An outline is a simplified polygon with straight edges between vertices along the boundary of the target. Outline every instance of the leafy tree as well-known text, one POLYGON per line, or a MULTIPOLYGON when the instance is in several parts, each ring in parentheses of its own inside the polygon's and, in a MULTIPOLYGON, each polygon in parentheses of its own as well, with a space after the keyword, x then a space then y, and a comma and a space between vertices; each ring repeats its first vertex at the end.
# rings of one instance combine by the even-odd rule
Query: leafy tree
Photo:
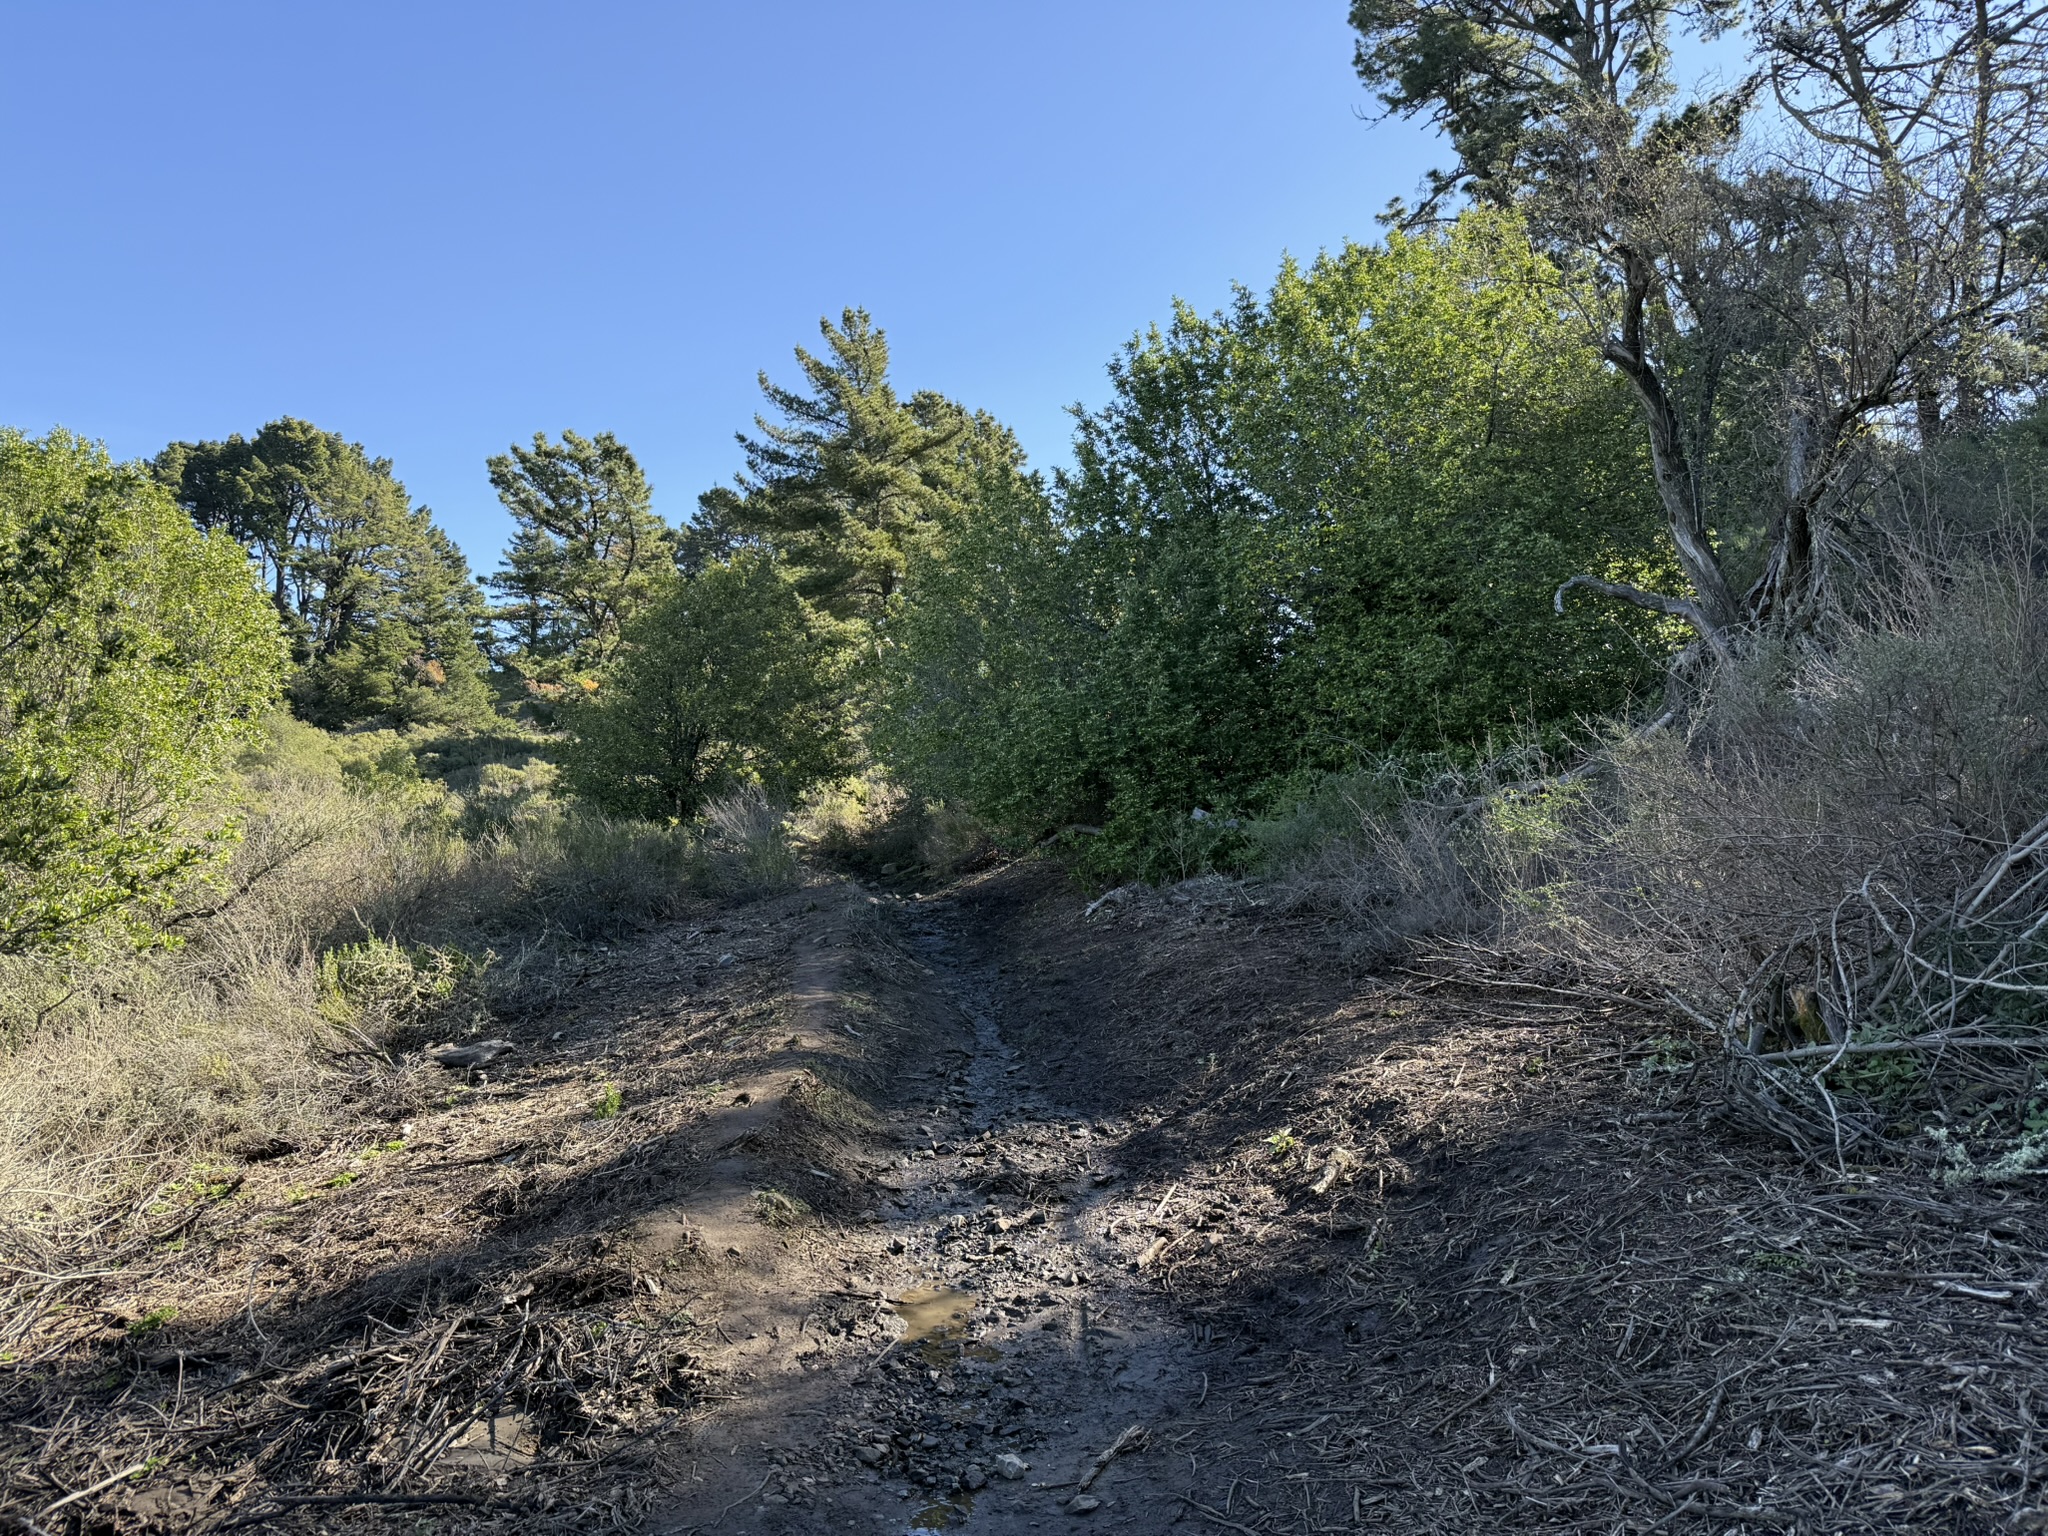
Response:
POLYGON ((834 617, 859 621, 874 632, 895 614, 910 544, 972 483, 979 466, 1017 468, 1023 457, 1012 436, 986 416, 971 414, 938 394, 922 392, 903 402, 887 379, 889 353, 885 334, 864 310, 846 309, 839 325, 819 321, 828 356, 796 349, 809 392, 782 388, 762 373, 759 384, 774 415, 756 417, 760 437, 738 436, 748 463, 735 491, 721 488, 703 496, 695 535, 698 558, 750 544, 773 549, 787 563, 802 594, 834 617))
POLYGON ((610 813, 647 819, 682 820, 695 816, 706 800, 737 786, 755 784, 788 797, 846 770, 849 738, 841 626, 814 611, 769 556, 745 552, 677 583, 627 624, 617 655, 585 692, 570 695, 560 714, 570 739, 563 750, 565 776, 574 793, 610 813))
POLYGON ((1051 499, 1015 491, 966 499, 912 565, 886 700, 890 759, 930 792, 958 796, 1021 834, 1072 822, 1102 827, 1089 856, 1115 869, 1153 868, 1194 811, 1255 811, 1271 803, 1294 775, 1380 752, 1474 748, 1500 732, 1560 730, 1654 680, 1671 638, 1650 615, 1574 612, 1561 626, 1551 615, 1552 588, 1576 569, 1647 582, 1669 573, 1623 397, 1592 356, 1572 346, 1578 293, 1530 248, 1514 218, 1473 213, 1442 234, 1345 249, 1304 269, 1288 264, 1264 299, 1249 293, 1214 318, 1181 309, 1169 330, 1136 340, 1113 368, 1114 400, 1080 425, 1074 471, 1059 478, 1051 499))
POLYGON ((1096 757, 1093 682, 1107 664, 1107 637, 1097 592, 1106 575, 1067 536, 1056 501, 1036 476, 995 475, 960 502, 941 528, 912 543, 906 565, 903 602, 876 695, 875 741, 885 762, 926 794, 968 805, 993 825, 1028 833, 1097 818, 1104 798, 1104 774, 1096 757))
POLYGON ((389 459, 371 459, 359 445, 300 420, 282 417, 249 439, 170 444, 153 467, 201 529, 224 531, 244 544, 258 563, 293 647, 297 668, 289 691, 294 708, 304 718, 332 728, 378 717, 395 723, 472 721, 489 716, 491 706, 478 635, 487 613, 461 553, 396 479, 389 459))
POLYGON ((546 680, 602 666, 615 655, 632 620, 662 593, 675 572, 676 534, 652 512, 650 486, 632 453, 609 432, 588 439, 570 430, 556 443, 537 433, 530 448, 517 446, 487 461, 491 482, 518 526, 504 567, 489 583, 509 600, 497 616, 511 630, 519 668, 546 680))
POLYGON ((183 882, 220 855, 232 833, 216 793, 229 762, 276 697, 288 663, 276 615, 254 582, 244 551, 224 533, 202 534, 139 465, 115 465, 102 448, 59 432, 37 440, 0 428, 0 950, 63 946, 109 922, 140 938, 183 882))

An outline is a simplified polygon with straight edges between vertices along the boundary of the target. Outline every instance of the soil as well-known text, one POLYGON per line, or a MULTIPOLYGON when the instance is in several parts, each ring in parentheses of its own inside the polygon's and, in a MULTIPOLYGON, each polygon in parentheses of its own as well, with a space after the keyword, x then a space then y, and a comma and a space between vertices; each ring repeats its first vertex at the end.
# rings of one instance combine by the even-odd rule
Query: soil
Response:
POLYGON ((0 1401, 0 1507, 44 1530, 845 1532, 1204 1531, 1999 1531, 2048 1529, 2036 1411, 2048 1381, 2039 1317, 2048 1243, 2030 1184, 1947 1190, 1921 1170, 1818 1167, 1757 1136, 1718 1099, 1705 1053, 1656 1008, 1448 945, 1372 975, 1352 968, 1331 925, 1217 878, 1091 900, 1048 862, 1027 860, 960 879, 938 893, 831 879, 582 955, 545 1008, 492 1025, 516 1050, 475 1074, 413 1060, 378 1077, 358 1136, 326 1148, 255 1147, 139 1214, 147 1231, 61 1273, 16 1265, 0 1401))

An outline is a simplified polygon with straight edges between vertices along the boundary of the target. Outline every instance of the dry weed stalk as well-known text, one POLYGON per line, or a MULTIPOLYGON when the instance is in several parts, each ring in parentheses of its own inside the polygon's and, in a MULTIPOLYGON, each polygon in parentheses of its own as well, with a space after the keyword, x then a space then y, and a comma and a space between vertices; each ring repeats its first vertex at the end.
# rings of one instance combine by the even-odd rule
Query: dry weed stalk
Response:
POLYGON ((1894 573, 1865 613, 1820 645, 1758 646, 1717 673, 1687 732, 1630 739, 1608 754, 1606 780, 1570 820, 1569 846, 1555 878, 1519 890, 1510 908, 1519 945, 1564 958, 1617 990, 1649 989, 1716 1039, 1727 1056, 1732 1102, 1775 1133, 1842 1166, 1850 1151, 1915 1143, 1955 1172, 2006 1178, 2031 1169, 2042 1130, 2034 1094, 2048 1047, 2048 689, 2043 689, 2041 606, 2030 556, 1894 549, 1894 573), (1960 1139, 2003 1148, 1980 1168, 1960 1139))

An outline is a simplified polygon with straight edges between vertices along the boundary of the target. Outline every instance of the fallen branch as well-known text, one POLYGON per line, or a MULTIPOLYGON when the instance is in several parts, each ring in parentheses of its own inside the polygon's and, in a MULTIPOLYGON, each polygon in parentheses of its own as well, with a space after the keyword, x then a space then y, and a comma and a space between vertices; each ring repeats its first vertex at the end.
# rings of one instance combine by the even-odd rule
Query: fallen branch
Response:
POLYGON ((1082 1476, 1077 1485, 1079 1491, 1085 1492, 1118 1455, 1141 1448, 1146 1438, 1146 1431, 1142 1425, 1132 1425, 1122 1432, 1110 1446, 1098 1455, 1089 1470, 1082 1476))
POLYGON ((1241 1533, 1245 1536, 1258 1536, 1251 1528, 1229 1519, 1216 1510, 1185 1495, 1174 1495, 1184 1504, 1202 1516, 1218 1525, 1241 1533))

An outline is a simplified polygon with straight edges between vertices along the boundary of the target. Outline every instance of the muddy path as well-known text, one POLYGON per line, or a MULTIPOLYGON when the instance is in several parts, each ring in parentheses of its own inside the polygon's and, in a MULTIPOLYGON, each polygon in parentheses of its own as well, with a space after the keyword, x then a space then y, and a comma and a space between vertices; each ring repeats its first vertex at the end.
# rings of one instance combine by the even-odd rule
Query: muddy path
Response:
POLYGON ((937 898, 891 896, 814 1008, 909 1021, 875 1086, 859 1213, 790 1244, 778 1279, 837 1324, 802 1364, 757 1380, 694 1429, 689 1470, 655 1529, 733 1532, 1121 1529, 1280 1532, 1980 1532, 2048 1529, 2032 1404, 2048 1392, 2048 1354, 2033 1344, 2048 1273, 2048 1224, 2029 1189, 1932 1190, 1913 1169, 1831 1171, 1757 1138, 1716 1099, 1706 1054, 1654 1010, 1458 948, 1373 973, 1350 966, 1329 923, 1270 910, 1256 890, 1217 880, 1091 902, 1049 867, 1026 864, 964 881, 937 898), (907 958, 894 992, 857 982, 887 952, 907 958))
MULTIPOLYGON (((953 896, 895 900, 868 943, 895 947, 911 961, 914 1030, 895 1038, 864 1141, 862 1219, 795 1237, 771 1269, 774 1284, 731 1294, 721 1322, 736 1344, 706 1360, 726 1376, 747 1375, 745 1399, 695 1433, 683 1499, 662 1518, 671 1528, 746 1532, 960 1530, 1010 1533, 1081 1515, 1115 1528, 1159 1529, 1183 1511, 1160 1465, 1177 1414, 1204 1401, 1206 1345, 1142 1279, 1153 1260, 1131 1242, 1158 1229, 1167 1205, 1139 1195, 1117 1157, 1131 1122, 1077 1106, 1059 1084, 1087 1058, 1090 1031, 1076 1018, 1061 1050, 1026 1050, 1011 1042, 1030 987, 1005 970, 1006 941, 953 896)), ((809 1010, 848 1032, 877 1006, 873 997, 829 985, 833 970, 813 960, 797 986, 809 1010)))
POLYGON ((359 1080, 359 1117, 317 1145, 258 1148, 158 1193, 129 1226, 57 1268, 0 1254, 0 1527, 71 1536, 203 1533, 702 1533, 1136 1531, 1531 1533, 1984 1532, 2047 1530, 2048 1224, 2034 1181, 1951 1188, 1920 1168, 1831 1168, 1757 1136, 1716 1092, 1711 1051, 1654 1008, 1452 942, 1372 970, 1347 960, 1341 926, 1220 878, 1093 898, 1048 861, 1025 859, 928 892, 828 875, 747 901, 704 902, 674 923, 570 951, 524 1011, 492 1021, 514 1049, 484 1072, 456 1074, 410 1056, 359 1080))

